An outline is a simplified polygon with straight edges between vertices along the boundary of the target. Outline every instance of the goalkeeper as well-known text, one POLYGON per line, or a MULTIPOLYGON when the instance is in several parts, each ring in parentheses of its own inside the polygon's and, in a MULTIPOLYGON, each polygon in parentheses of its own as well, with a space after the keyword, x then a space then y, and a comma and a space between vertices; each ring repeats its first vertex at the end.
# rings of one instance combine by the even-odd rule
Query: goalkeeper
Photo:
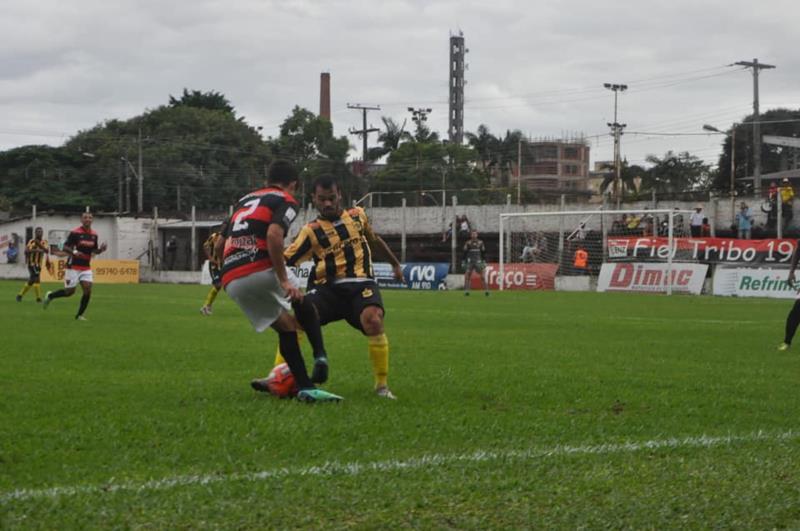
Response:
POLYGON ((465 270, 464 285, 464 292, 465 296, 470 296, 470 287, 472 272, 477 272, 481 280, 485 295, 488 296, 489 292, 483 273, 486 267, 485 256, 486 251, 485 246, 482 240, 478 239, 478 232, 473 230, 470 234, 470 239, 466 241, 463 249, 462 266, 465 270))

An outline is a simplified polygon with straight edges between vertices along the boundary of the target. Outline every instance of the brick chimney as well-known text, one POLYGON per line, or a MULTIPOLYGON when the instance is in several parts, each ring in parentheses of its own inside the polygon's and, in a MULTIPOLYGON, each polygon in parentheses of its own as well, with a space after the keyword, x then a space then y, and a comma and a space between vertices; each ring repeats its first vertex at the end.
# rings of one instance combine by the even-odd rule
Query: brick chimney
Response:
POLYGON ((320 107, 319 116, 330 121, 331 119, 330 96, 330 74, 326 72, 322 72, 320 78, 320 107))

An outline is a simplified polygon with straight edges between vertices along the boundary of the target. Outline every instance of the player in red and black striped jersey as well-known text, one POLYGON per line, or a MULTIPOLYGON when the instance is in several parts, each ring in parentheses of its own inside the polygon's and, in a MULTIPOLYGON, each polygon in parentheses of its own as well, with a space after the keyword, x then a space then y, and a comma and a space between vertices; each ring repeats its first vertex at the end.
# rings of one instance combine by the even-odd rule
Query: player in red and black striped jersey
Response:
MULTIPOLYGON (((222 247, 222 283, 227 293, 243 311, 258 333, 271 326, 278 333, 281 352, 291 371, 299 388, 298 399, 305 401, 336 401, 342 398, 316 388, 309 377, 297 340, 297 322, 287 312, 290 306, 287 299, 291 299, 297 320, 305 329, 316 355, 325 356, 321 330, 316 310, 311 302, 304 299, 297 280, 286 268, 283 255, 285 236, 298 211, 298 205, 292 194, 296 187, 298 176, 296 169, 288 161, 275 161, 270 167, 267 182, 267 187, 253 192, 240 199, 227 225, 224 242, 218 242, 215 249, 217 256, 222 247)), ((258 379, 250 383, 253 388, 260 391, 269 391, 268 380, 258 379)))
POLYGON ((92 255, 103 253, 107 248, 105 243, 98 245, 98 235, 91 227, 93 220, 93 215, 85 211, 81 216, 81 226, 72 230, 63 246, 63 251, 68 254, 67 269, 65 273, 65 288, 54 292, 47 292, 43 306, 45 310, 53 299, 72 296, 80 283, 83 293, 75 320, 85 320, 83 315, 88 305, 91 295, 93 279, 91 264, 92 255))

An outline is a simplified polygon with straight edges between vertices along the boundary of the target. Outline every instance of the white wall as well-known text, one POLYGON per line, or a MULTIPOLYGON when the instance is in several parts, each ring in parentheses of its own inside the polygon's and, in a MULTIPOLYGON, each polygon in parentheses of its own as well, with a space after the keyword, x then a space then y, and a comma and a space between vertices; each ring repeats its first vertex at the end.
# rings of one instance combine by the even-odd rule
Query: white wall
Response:
MULTIPOLYGON (((153 222, 152 218, 121 217, 100 215, 96 214, 93 223, 93 229, 98 233, 99 241, 107 243, 108 249, 101 257, 105 259, 135 259, 147 250, 150 237, 150 232, 153 222)), ((53 230, 68 231, 80 226, 80 215, 52 215, 44 214, 38 216, 34 222, 30 217, 14 221, 0 223, 0 238, 16 233, 24 240, 27 227, 41 226, 44 231, 45 238, 49 238, 49 232, 53 230)), ((1 249, 0 254, 0 263, 7 263, 5 249, 1 249)), ((178 220, 166 219, 159 219, 159 224, 178 220)), ((25 260, 21 246, 18 260, 25 260)), ((147 257, 142 255, 141 262, 146 263, 147 257)))

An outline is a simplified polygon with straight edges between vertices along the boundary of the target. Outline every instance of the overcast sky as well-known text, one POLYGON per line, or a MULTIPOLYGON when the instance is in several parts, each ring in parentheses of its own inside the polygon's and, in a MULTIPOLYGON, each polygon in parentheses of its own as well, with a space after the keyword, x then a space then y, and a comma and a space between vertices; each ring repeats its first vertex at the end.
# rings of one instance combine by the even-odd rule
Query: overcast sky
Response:
MULTIPOLYGON (((381 114, 403 122, 409 106, 431 107, 430 126, 446 137, 449 33, 462 30, 469 48, 464 129, 471 131, 484 122, 495 135, 516 128, 535 138, 583 134, 591 139, 593 161, 610 159, 612 150, 606 123, 613 121, 613 94, 602 87, 604 82, 627 83, 630 89, 620 97, 619 121, 628 124, 621 151, 632 163, 642 163, 649 153, 661 155, 668 150, 685 150, 716 163, 722 138, 718 136, 644 136, 633 132, 699 133, 704 122, 725 129, 752 111, 753 85, 751 71, 725 65, 755 58, 778 68, 761 72, 761 112, 780 106, 800 108, 800 58, 797 29, 800 18, 799 0, 615 0, 611 2, 580 0, 540 2, 513 0, 371 0, 213 0, 131 1, 99 0, 0 0, 0 150, 27 144, 59 145, 73 134, 110 118, 126 119, 163 104, 184 88, 222 92, 251 125, 264 127, 264 135, 274 135, 294 104, 319 112, 319 72, 331 72, 333 123, 338 135, 361 125, 359 112, 347 109, 346 103, 381 105, 382 111, 369 114, 372 125, 379 126, 381 114)), ((360 146, 359 138, 350 136, 353 146, 360 146)))

